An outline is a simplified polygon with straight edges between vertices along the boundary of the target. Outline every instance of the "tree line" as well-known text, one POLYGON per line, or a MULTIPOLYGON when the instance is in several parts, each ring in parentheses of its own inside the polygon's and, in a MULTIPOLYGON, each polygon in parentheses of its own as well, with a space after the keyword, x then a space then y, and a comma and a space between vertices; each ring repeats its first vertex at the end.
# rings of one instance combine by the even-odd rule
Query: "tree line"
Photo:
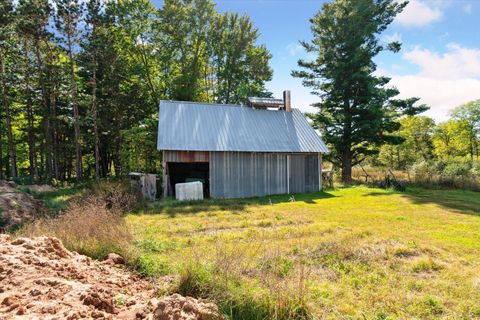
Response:
MULTIPOLYGON (((113 1, 91 0, 3 0, 0 7, 0 178, 25 178, 32 181, 68 180, 126 174, 130 169, 160 172, 161 156, 156 150, 158 107, 160 99, 225 103, 243 103, 248 96, 271 96, 264 84, 273 77, 269 62, 271 55, 265 46, 258 44, 258 31, 248 17, 233 13, 218 13, 212 0, 166 0, 159 9, 148 0, 119 0, 113 1)), ((299 69, 291 72, 319 97, 317 112, 310 114, 312 125, 320 130, 331 151, 325 158, 341 169, 343 182, 351 181, 353 165, 366 163, 404 169, 420 162, 469 159, 471 168, 478 159, 480 131, 478 101, 457 108, 449 121, 436 125, 432 119, 418 115, 427 110, 429 106, 418 104, 418 98, 399 99, 399 90, 389 84, 390 78, 376 75, 375 58, 383 51, 399 52, 401 48, 400 42, 383 43, 380 36, 409 2, 393 0, 335 0, 324 4, 311 20, 312 41, 300 43, 315 59, 298 61, 299 69)))
POLYGON ((226 103, 242 103, 249 96, 271 96, 263 84, 273 76, 269 63, 271 55, 265 46, 257 43, 259 34, 249 17, 233 13, 220 14, 211 0, 165 0, 161 8, 157 8, 148 0, 122 0, 112 1, 90 0, 3 0, 0 5, 0 179, 22 177, 31 181, 43 181, 91 178, 125 174, 133 168, 154 172, 160 170, 160 156, 156 150, 158 106, 161 99, 226 103))
POLYGON ((471 173, 480 176, 479 148, 480 144, 480 100, 476 100, 457 107, 452 110, 448 120, 436 124, 432 118, 425 116, 419 116, 405 117, 400 120, 401 128, 396 132, 405 141, 400 145, 385 145, 381 147, 378 156, 369 160, 370 164, 382 166, 400 170, 404 170, 427 165, 431 170, 451 175, 467 175, 471 173))

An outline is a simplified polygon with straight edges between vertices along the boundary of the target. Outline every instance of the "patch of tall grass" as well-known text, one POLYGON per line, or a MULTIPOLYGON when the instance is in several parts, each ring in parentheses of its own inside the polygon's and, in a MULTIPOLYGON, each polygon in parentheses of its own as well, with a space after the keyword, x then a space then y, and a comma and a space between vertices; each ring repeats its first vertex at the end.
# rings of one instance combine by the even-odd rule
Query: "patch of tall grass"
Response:
POLYGON ((183 264, 175 291, 185 295, 208 299, 216 302, 224 314, 230 319, 258 320, 265 319, 312 319, 312 311, 307 303, 308 299, 307 281, 305 264, 298 264, 284 256, 279 252, 269 250, 264 244, 243 243, 231 248, 223 245, 215 245, 215 259, 211 260, 205 259, 203 254, 193 256, 183 264), (258 261, 265 262, 259 265, 258 261))
POLYGON ((424 161, 416 163, 405 170, 391 170, 380 167, 356 167, 352 168, 352 178, 356 181, 363 183, 373 183, 384 180, 388 176, 392 175, 398 180, 402 180, 414 185, 421 187, 433 189, 443 188, 469 190, 476 191, 480 191, 480 164, 467 161, 439 161, 424 161))
POLYGON ((134 264, 138 261, 136 250, 133 245, 133 238, 123 217, 124 210, 129 209, 138 203, 136 195, 129 192, 128 187, 125 183, 104 182, 99 184, 91 191, 71 200, 59 215, 52 217, 46 217, 23 227, 17 234, 24 236, 51 236, 60 239, 66 248, 91 257, 95 259, 104 259, 108 253, 114 252, 123 256, 129 263, 134 264))

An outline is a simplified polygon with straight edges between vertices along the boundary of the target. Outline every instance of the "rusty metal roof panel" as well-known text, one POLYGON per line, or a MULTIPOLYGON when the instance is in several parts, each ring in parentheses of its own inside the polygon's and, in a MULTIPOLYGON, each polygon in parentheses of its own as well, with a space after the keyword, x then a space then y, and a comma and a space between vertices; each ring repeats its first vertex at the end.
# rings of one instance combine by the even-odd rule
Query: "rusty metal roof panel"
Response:
POLYGON ((298 109, 294 109, 290 112, 274 110, 258 110, 243 106, 171 101, 160 101, 159 122, 157 149, 162 150, 217 151, 266 152, 312 153, 329 151, 317 132, 312 128, 303 114, 298 109))

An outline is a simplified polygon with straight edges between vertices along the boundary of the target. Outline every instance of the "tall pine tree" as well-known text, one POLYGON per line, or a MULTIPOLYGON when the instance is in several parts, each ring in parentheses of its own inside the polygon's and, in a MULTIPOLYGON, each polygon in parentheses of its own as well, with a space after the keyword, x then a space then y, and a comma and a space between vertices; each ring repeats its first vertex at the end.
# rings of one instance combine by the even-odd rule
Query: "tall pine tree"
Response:
POLYGON ((337 0, 324 4, 322 10, 311 19, 312 42, 301 42, 307 52, 316 54, 317 58, 312 61, 299 60, 298 64, 305 70, 293 71, 292 75, 303 79, 303 84, 311 89, 321 98, 321 102, 315 104, 319 111, 312 116, 315 126, 321 130, 326 141, 332 149, 329 159, 342 169, 342 181, 350 182, 352 166, 360 163, 369 155, 378 153, 378 147, 385 143, 401 143, 403 139, 392 134, 400 127, 398 120, 404 114, 413 115, 426 110, 425 106, 415 106, 416 98, 404 100, 393 99, 399 93, 397 89, 385 87, 391 79, 384 77, 379 77, 374 74, 376 67, 373 58, 386 49, 397 53, 400 49, 400 43, 396 42, 383 46, 378 37, 408 3, 394 0, 337 0))
POLYGON ((78 26, 82 13, 82 8, 81 3, 77 0, 56 0, 57 12, 55 24, 60 34, 63 43, 67 52, 69 60, 70 78, 70 101, 72 106, 75 138, 75 169, 77 181, 82 179, 83 173, 82 150, 82 143, 80 129, 80 116, 78 94, 78 89, 76 75, 76 69, 74 49, 78 43, 79 33, 78 26))
MULTIPOLYGON (((13 21, 14 19, 13 4, 11 0, 4 0, 0 5, 0 69, 1 99, 2 109, 0 114, 4 113, 7 136, 9 160, 10 166, 10 175, 13 179, 17 177, 17 169, 15 144, 13 136, 12 124, 11 103, 10 99, 11 73, 8 67, 8 57, 12 56, 12 52, 15 45, 13 30, 13 21)), ((3 137, 0 134, 0 139, 3 137)), ((0 172, 2 168, 0 165, 0 172)))

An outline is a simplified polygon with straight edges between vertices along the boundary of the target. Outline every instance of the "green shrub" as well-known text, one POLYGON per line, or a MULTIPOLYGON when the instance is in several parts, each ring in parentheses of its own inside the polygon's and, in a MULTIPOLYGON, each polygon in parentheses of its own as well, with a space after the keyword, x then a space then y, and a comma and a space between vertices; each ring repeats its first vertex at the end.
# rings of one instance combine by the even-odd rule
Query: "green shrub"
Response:
POLYGON ((141 254, 138 258, 135 263, 135 269, 140 275, 149 277, 160 276, 170 274, 171 270, 167 262, 157 257, 152 256, 147 254, 141 254))
POLYGON ((473 162, 472 167, 472 174, 475 175, 475 176, 480 178, 480 160, 477 160, 473 162))
POLYGON ((414 183, 420 186, 427 187, 443 187, 461 189, 467 189, 475 191, 480 191, 480 176, 477 168, 478 164, 472 163, 471 159, 463 159, 457 160, 454 159, 446 161, 422 161, 414 164, 411 168, 410 172, 414 183))
POLYGON ((452 177, 456 177, 467 176, 473 173, 471 172, 472 166, 470 162, 462 161, 450 161, 452 162, 447 162, 443 170, 443 173, 448 176, 452 177))

